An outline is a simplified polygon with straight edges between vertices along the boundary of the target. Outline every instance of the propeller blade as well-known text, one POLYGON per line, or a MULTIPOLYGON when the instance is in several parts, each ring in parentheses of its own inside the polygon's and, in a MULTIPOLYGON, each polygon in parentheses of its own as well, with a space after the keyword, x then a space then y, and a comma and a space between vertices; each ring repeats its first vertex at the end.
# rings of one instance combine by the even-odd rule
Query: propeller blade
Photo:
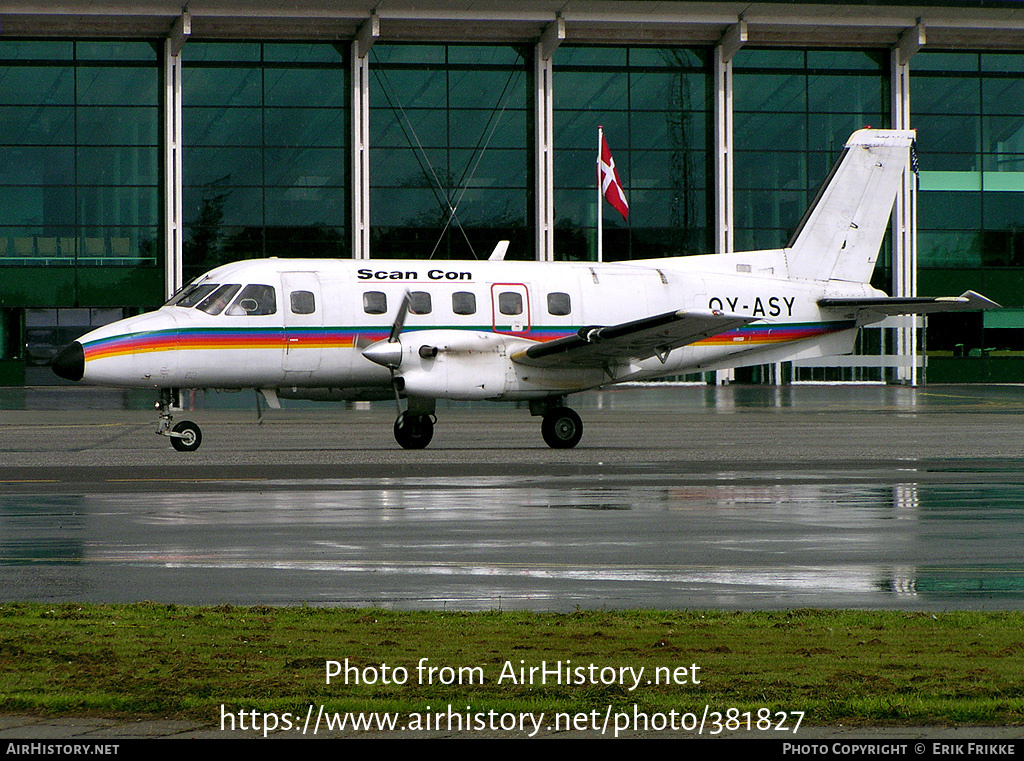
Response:
POLYGON ((393 343, 397 342, 404 326, 405 320, 409 310, 411 302, 411 295, 408 289, 405 293, 389 335, 388 342, 393 343))

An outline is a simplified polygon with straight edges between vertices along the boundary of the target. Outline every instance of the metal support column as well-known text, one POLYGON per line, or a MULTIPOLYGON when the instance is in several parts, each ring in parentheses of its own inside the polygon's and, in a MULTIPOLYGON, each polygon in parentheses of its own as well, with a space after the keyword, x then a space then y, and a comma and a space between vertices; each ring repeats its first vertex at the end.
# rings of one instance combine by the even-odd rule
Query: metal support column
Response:
POLYGON ((369 51, 379 35, 379 18, 375 13, 362 24, 351 47, 350 77, 351 81, 350 101, 351 117, 351 132, 350 136, 351 150, 352 197, 350 201, 351 219, 351 237, 352 259, 370 259, 370 203, 369 140, 369 51))
POLYGON ((162 118, 164 133, 164 271, 165 297, 168 298, 183 286, 183 181, 182 148, 182 74, 181 51, 191 32, 191 18, 189 12, 183 12, 174 24, 164 46, 164 81, 165 93, 162 118))
POLYGON ((553 83, 553 54, 565 37, 565 21, 559 17, 545 28, 535 48, 534 63, 534 147, 534 206, 535 256, 538 261, 554 261, 553 157, 553 83))
MULTIPOLYGON (((893 226, 892 296, 913 297, 917 295, 917 178, 908 165, 894 205, 893 226)), ((925 44, 925 29, 919 22, 915 27, 906 29, 891 52, 892 123, 895 130, 911 129, 909 67, 910 58, 925 44)), ((919 368, 918 335, 922 317, 915 315, 887 319, 896 330, 896 353, 900 361, 896 371, 897 381, 916 387, 921 381, 919 368)))
POLYGON ((714 94, 715 152, 714 161, 715 183, 715 253, 726 253, 734 251, 733 171, 734 167, 732 59, 747 40, 747 23, 741 19, 737 24, 730 26, 714 50, 714 94))
MULTIPOLYGON (((747 41, 747 23, 741 18, 738 23, 729 27, 713 51, 714 71, 714 109, 715 141, 714 145, 715 219, 715 253, 728 253, 734 251, 734 168, 732 58, 747 41)), ((721 385, 734 380, 734 369, 715 371, 715 383, 721 385)))

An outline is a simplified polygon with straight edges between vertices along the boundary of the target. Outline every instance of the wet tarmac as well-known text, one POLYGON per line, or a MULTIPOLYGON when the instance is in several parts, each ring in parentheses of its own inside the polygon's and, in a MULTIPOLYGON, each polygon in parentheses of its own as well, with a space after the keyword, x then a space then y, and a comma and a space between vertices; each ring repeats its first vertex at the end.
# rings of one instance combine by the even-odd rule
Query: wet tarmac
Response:
POLYGON ((176 453, 158 436, 148 397, 63 388, 0 393, 0 594, 4 600, 345 605, 375 605, 408 609, 759 608, 1021 609, 1024 605, 1024 455, 1024 386, 935 386, 918 389, 886 386, 688 387, 623 388, 573 399, 587 427, 582 444, 572 451, 550 451, 539 438, 539 420, 512 405, 460 404, 439 407, 435 439, 427 451, 401 451, 391 437, 394 406, 379 404, 352 407, 300 405, 265 414, 261 425, 242 396, 198 398, 190 418, 203 425, 204 445, 195 453, 176 453))

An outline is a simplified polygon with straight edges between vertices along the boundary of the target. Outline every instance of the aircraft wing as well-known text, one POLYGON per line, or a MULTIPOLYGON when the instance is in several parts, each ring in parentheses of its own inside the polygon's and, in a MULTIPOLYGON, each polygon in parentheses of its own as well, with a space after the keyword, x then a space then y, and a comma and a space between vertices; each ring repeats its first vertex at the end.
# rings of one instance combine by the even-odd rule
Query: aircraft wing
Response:
POLYGON ((511 359, 517 363, 538 367, 571 367, 594 368, 667 354, 668 351, 741 326, 760 318, 711 310, 680 310, 609 326, 589 326, 579 329, 576 334, 544 343, 538 343, 512 354, 511 359))
POLYGON ((824 298, 818 301, 818 305, 823 308, 849 308, 856 312, 871 312, 883 316, 958 311, 975 311, 1000 308, 999 304, 973 291, 968 291, 957 297, 898 297, 876 298, 824 298))

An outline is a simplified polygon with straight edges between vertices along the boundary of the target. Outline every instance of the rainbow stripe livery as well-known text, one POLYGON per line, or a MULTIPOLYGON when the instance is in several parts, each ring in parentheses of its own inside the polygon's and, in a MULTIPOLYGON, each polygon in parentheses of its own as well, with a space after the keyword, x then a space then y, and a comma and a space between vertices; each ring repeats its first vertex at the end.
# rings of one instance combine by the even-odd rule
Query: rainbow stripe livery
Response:
MULTIPOLYGON (((290 346, 283 329, 205 329, 153 331, 136 334, 129 333, 83 342, 84 355, 87 362, 108 358, 167 351, 284 350, 290 346)), ((694 342, 698 346, 730 346, 740 343, 763 346, 806 340, 855 327, 850 320, 801 324, 749 325, 694 342)), ((365 345, 387 338, 389 327, 383 326, 376 330, 356 329, 348 327, 304 329, 293 334, 298 347, 305 349, 350 349, 360 344, 365 345)), ((543 342, 564 338, 578 333, 579 327, 568 330, 537 329, 516 334, 534 341, 543 342)), ((488 330, 482 326, 473 330, 488 330)))

